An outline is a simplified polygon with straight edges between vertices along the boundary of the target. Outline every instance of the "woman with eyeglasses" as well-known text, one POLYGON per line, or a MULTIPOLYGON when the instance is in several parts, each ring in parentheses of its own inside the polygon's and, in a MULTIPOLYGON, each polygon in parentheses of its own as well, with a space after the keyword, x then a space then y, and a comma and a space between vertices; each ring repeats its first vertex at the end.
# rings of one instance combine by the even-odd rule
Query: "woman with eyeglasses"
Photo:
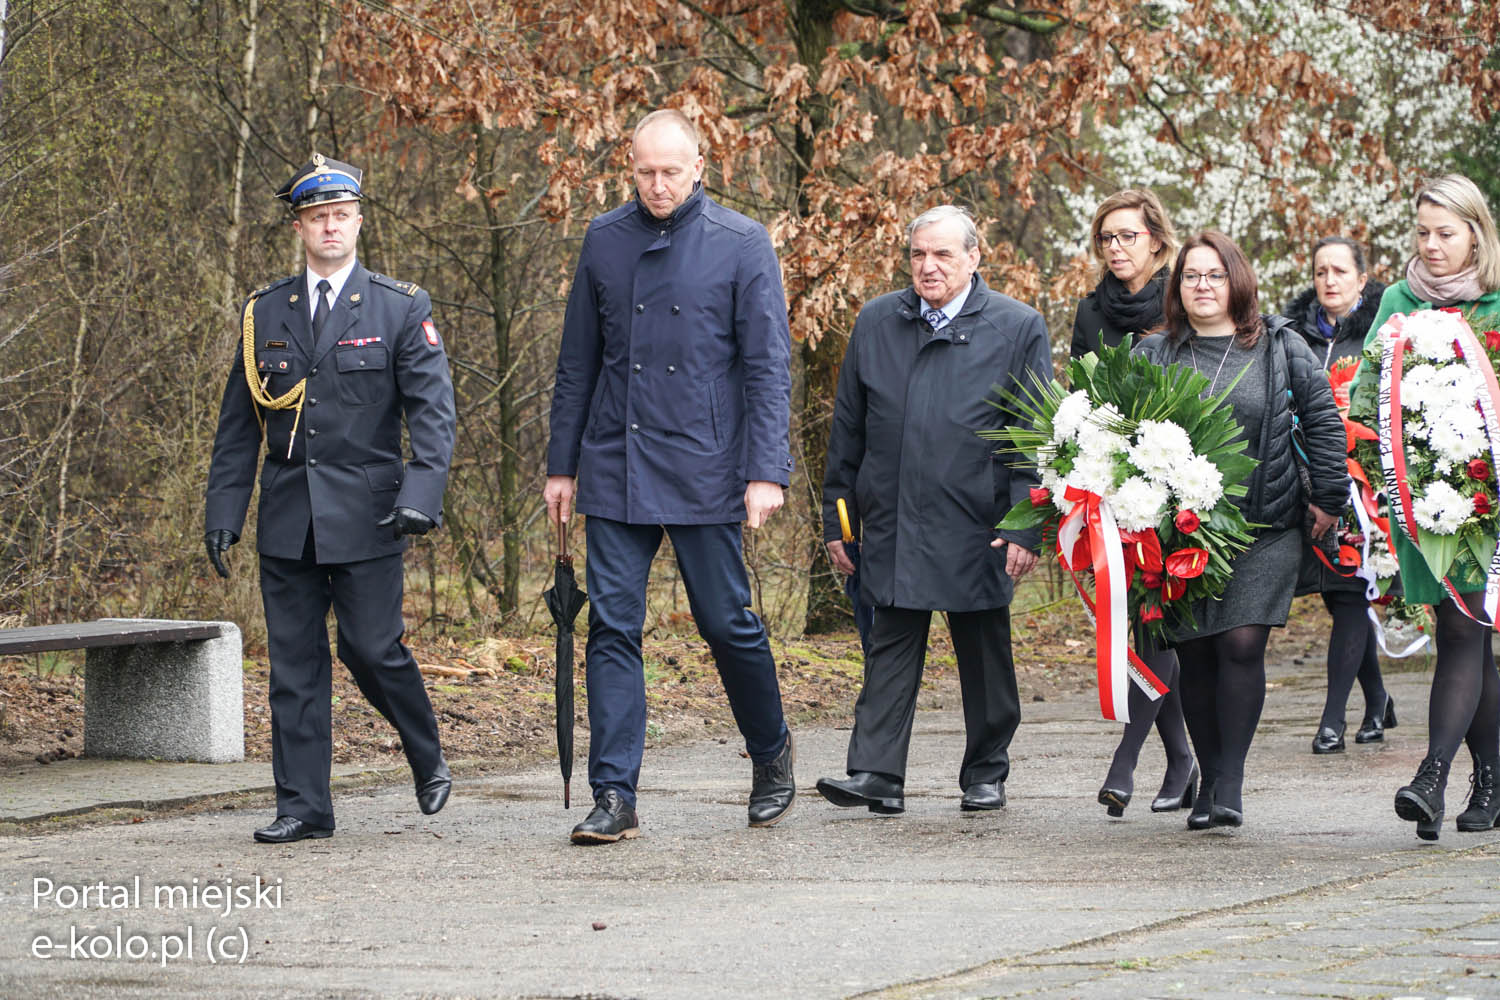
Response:
MULTIPOLYGON (((1103 348, 1132 343, 1162 323, 1164 286, 1176 243, 1175 229, 1156 195, 1147 189, 1128 189, 1109 196, 1098 206, 1090 226, 1090 247, 1100 266, 1100 281, 1078 306, 1073 327, 1071 354, 1076 358, 1103 348)), ((1160 789, 1150 805, 1153 812, 1173 811, 1190 805, 1195 795, 1198 773, 1187 737, 1177 685, 1178 661, 1172 650, 1156 648, 1142 631, 1135 636, 1137 652, 1170 690, 1162 699, 1150 700, 1132 684, 1129 694, 1129 718, 1097 798, 1111 816, 1122 816, 1133 795, 1133 773, 1145 741, 1155 725, 1166 753, 1167 767, 1160 789)))
POLYGON ((1244 496, 1235 500, 1248 522, 1261 525, 1251 546, 1234 560, 1229 585, 1219 600, 1201 600, 1191 605, 1194 627, 1169 634, 1181 665, 1180 690, 1185 717, 1203 777, 1186 825, 1191 829, 1242 825, 1244 765, 1265 698, 1265 651, 1270 629, 1286 623, 1301 560, 1303 511, 1312 511, 1316 534, 1329 531, 1348 494, 1343 426, 1318 360, 1285 318, 1259 314, 1256 277, 1240 248, 1224 234, 1207 230, 1189 240, 1177 257, 1165 291, 1165 332, 1148 336, 1135 349, 1158 363, 1190 365, 1208 381, 1203 397, 1224 393, 1247 443, 1246 454, 1258 460, 1244 496), (1291 399, 1297 407, 1307 448, 1312 485, 1310 504, 1301 498, 1292 445, 1291 399))
MULTIPOLYGON (((1383 741, 1385 728, 1396 726, 1394 704, 1383 686, 1373 622, 1369 619, 1364 578, 1353 574, 1345 576, 1322 561, 1311 545, 1305 544, 1296 595, 1318 593, 1333 619, 1327 654, 1327 693, 1322 715, 1310 748, 1314 754, 1340 753, 1346 749, 1345 704, 1357 678, 1365 704, 1363 720, 1353 739, 1358 745, 1383 741)), ((1361 360, 1365 338, 1378 311, 1385 285, 1368 277, 1363 247, 1342 235, 1320 239, 1313 249, 1313 285, 1294 298, 1284 311, 1327 372, 1345 359, 1361 360)))
MULTIPOLYGON (((1429 704, 1428 751, 1411 783, 1396 791, 1395 810, 1399 818, 1416 823, 1419 838, 1438 840, 1450 767, 1460 743, 1466 741, 1473 759, 1470 800, 1456 821, 1459 831, 1488 830, 1500 820, 1500 795, 1496 788, 1500 756, 1500 681, 1493 656, 1491 623, 1484 622, 1485 569, 1463 548, 1448 577, 1463 607, 1433 577, 1419 551, 1402 532, 1394 532, 1394 542, 1406 601, 1434 605, 1436 654, 1429 704)), ((1392 315, 1434 308, 1455 308, 1464 313, 1476 334, 1500 328, 1500 242, 1492 214, 1476 184, 1461 175, 1448 175, 1425 183, 1416 196, 1413 252, 1403 278, 1385 291, 1367 341, 1373 344, 1383 323, 1392 315)), ((1354 391, 1360 413, 1370 409, 1378 386, 1363 366, 1354 391)))

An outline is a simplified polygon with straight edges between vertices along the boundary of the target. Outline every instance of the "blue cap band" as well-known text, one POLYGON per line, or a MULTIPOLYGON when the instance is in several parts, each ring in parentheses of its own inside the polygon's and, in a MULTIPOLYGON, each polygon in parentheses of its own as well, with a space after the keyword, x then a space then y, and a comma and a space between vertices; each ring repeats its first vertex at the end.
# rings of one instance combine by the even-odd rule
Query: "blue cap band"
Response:
POLYGON ((341 171, 326 169, 308 177, 294 187, 290 195, 290 201, 294 205, 304 198, 319 191, 345 191, 356 195, 360 194, 359 180, 341 171))

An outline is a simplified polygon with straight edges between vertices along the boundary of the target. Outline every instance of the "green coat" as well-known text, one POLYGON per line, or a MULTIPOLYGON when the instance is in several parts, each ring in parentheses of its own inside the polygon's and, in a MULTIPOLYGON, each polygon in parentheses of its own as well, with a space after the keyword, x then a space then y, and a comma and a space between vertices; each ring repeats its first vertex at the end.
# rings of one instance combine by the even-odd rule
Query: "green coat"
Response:
MULTIPOLYGON (((1394 551, 1400 565, 1400 574, 1405 600, 1414 604, 1437 605, 1446 595, 1439 581, 1433 578, 1417 548, 1400 529, 1393 532, 1394 551)), ((1404 279, 1387 288, 1381 299, 1379 309, 1366 338, 1367 348, 1376 342, 1380 328, 1391 315, 1434 308, 1432 304, 1415 296, 1404 279)), ((1457 303, 1477 335, 1500 327, 1500 290, 1488 292, 1473 302, 1457 303)), ((1485 569, 1478 564, 1465 546, 1461 548, 1448 578, 1461 594, 1483 590, 1485 569)), ((1378 383, 1366 365, 1361 367, 1353 392, 1358 411, 1374 410, 1373 398, 1378 392, 1378 383)), ((1491 538, 1488 545, 1492 548, 1495 540, 1491 538)), ((1367 470, 1373 475, 1379 470, 1367 470)))

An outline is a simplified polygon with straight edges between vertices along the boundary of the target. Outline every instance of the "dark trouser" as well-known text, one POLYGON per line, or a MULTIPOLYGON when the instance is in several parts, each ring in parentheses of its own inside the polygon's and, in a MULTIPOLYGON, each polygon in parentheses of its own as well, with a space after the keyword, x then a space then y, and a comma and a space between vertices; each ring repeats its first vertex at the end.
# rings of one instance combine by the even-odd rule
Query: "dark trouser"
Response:
MULTIPOLYGON (((863 686, 855 707, 855 720, 847 755, 847 772, 873 772, 904 780, 910 739, 927 647, 932 611, 879 607, 875 611, 863 686)), ((974 612, 948 612, 948 619, 959 671, 967 740, 958 779, 964 789, 975 783, 1005 782, 1009 771, 1008 747, 1021 719, 1012 655, 1008 607, 974 612)))
POLYGON ((611 787, 633 806, 641 767, 646 718, 642 638, 650 566, 664 533, 670 537, 697 629, 710 648, 749 756, 758 764, 772 761, 785 745, 786 733, 776 669, 764 626, 749 608, 751 593, 743 559, 739 524, 639 526, 589 515, 585 520, 587 545, 586 576, 589 599, 589 632, 586 648, 586 678, 590 727, 589 778, 595 796, 611 787))
POLYGON ((369 703, 396 728, 408 761, 419 783, 435 771, 442 759, 437 724, 417 665, 403 638, 401 553, 359 562, 321 565, 312 560, 260 556, 260 581, 268 629, 273 770, 277 791, 277 812, 316 826, 333 828, 334 820, 329 784, 331 761, 331 662, 325 618, 331 605, 338 624, 338 653, 369 703))

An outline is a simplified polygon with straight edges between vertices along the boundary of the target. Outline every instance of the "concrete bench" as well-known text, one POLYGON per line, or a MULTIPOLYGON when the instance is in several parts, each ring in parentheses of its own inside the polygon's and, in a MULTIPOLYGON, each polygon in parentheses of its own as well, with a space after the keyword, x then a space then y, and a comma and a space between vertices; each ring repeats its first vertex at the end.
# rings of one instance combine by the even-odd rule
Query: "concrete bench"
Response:
POLYGON ((0 630, 0 655, 72 649, 85 649, 85 692, 84 755, 220 763, 244 760, 242 639, 235 623, 129 619, 101 619, 93 622, 0 630))

